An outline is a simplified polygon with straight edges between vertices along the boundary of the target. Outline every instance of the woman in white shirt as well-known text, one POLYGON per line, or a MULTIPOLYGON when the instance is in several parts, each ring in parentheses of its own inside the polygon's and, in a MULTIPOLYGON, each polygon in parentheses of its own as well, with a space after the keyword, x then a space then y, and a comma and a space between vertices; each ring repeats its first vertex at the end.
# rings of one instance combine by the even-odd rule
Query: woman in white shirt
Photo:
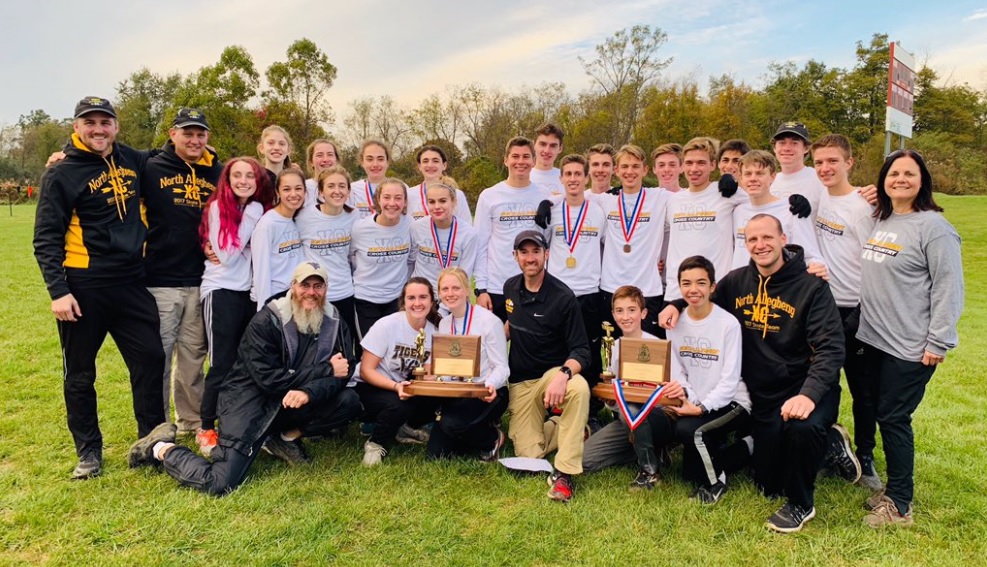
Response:
POLYGON ((443 269, 438 278, 439 296, 450 314, 439 322, 439 333, 454 335, 480 336, 480 374, 478 378, 487 388, 488 396, 484 398, 439 398, 441 418, 433 429, 428 445, 428 455, 433 458, 459 456, 479 452, 480 459, 489 462, 497 459, 505 437, 499 426, 502 417, 507 407, 508 395, 507 383, 509 372, 504 325, 496 315, 481 307, 470 304, 469 276, 459 266, 443 269))
POLYGON ((354 292, 358 334, 362 338, 377 320, 398 310, 398 299, 401 294, 402 287, 408 278, 411 255, 411 221, 406 215, 406 187, 401 180, 386 177, 380 184, 374 196, 374 204, 378 213, 355 222, 352 231, 351 251, 354 270, 353 277, 355 288, 354 292))
POLYGON ((412 277, 403 287, 400 297, 400 310, 377 321, 361 341, 363 351, 361 362, 352 382, 365 410, 365 418, 376 424, 369 440, 365 443, 364 466, 374 466, 379 464, 394 440, 404 443, 426 443, 429 434, 419 428, 434 420, 437 398, 411 396, 403 391, 409 383, 409 375, 421 364, 427 364, 431 355, 429 347, 439 319, 434 291, 427 280, 412 277), (416 343, 420 332, 425 332, 425 360, 418 360, 416 343))
POLYGON ((305 194, 304 175, 301 170, 295 167, 289 167, 278 174, 276 188, 278 201, 275 207, 264 214, 258 223, 251 238, 252 253, 253 283, 250 298, 256 302, 258 312, 269 300, 284 296, 290 287, 293 271, 303 259, 300 236, 294 217, 302 206, 305 194))
MULTIPOLYGON (((431 214, 427 201, 427 190, 438 183, 447 184, 451 183, 443 180, 448 166, 448 162, 445 152, 438 146, 429 144, 421 147, 416 154, 418 168, 423 177, 423 182, 409 189, 409 200, 408 213, 413 219, 417 220, 431 214)), ((465 193, 457 188, 451 189, 456 193, 453 212, 462 222, 472 224, 472 216, 465 193)))
POLYGON ((471 224, 455 215, 458 200, 456 190, 440 182, 429 186, 427 190, 427 203, 429 215, 414 221, 412 225, 413 259, 415 265, 413 275, 428 279, 436 289, 439 272, 444 269, 455 266, 461 267, 468 275, 472 274, 475 262, 477 241, 476 233, 471 224))

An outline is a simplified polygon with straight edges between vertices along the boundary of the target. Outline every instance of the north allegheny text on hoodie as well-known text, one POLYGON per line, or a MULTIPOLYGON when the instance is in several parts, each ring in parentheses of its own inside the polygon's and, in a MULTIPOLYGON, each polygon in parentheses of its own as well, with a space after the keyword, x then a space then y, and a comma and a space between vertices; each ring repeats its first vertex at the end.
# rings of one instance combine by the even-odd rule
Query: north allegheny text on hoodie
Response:
POLYGON ((126 146, 114 143, 111 155, 104 157, 88 149, 75 133, 64 149, 65 158, 48 169, 43 176, 36 216, 34 242, 35 254, 52 300, 70 294, 70 286, 81 289, 120 285, 142 280, 143 274, 142 255, 146 229, 140 217, 140 176, 146 161, 146 155, 126 146))
POLYGON ((844 360, 845 346, 841 318, 828 284, 823 280, 807 273, 802 248, 790 244, 784 251, 785 262, 779 270, 770 276, 761 276, 753 262, 730 273, 717 284, 714 301, 737 318, 741 325, 742 343, 742 376, 748 387, 755 412, 760 408, 774 408, 795 395, 803 394, 817 403, 831 388, 838 387, 840 369, 844 360))
POLYGON ((175 287, 200 286, 205 259, 199 235, 199 228, 206 201, 215 190, 222 172, 222 165, 213 153, 206 149, 201 159, 191 164, 184 161, 175 151, 174 144, 169 141, 161 152, 149 159, 142 177, 142 196, 148 230, 144 263, 146 283, 148 287, 175 287))

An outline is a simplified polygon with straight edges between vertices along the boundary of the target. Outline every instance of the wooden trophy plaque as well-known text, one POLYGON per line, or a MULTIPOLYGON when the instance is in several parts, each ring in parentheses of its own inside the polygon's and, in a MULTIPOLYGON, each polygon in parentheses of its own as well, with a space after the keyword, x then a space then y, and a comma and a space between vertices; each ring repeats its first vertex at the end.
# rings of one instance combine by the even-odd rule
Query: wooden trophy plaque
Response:
MULTIPOLYGON (((625 400, 634 403, 645 403, 658 385, 669 381, 671 348, 670 341, 658 339, 636 339, 624 337, 620 339, 619 352, 620 358, 617 379, 621 380, 625 400)), ((605 400, 615 400, 614 388, 610 380, 605 380, 593 388, 593 394, 605 400)), ((681 405, 681 400, 661 397, 658 402, 659 405, 681 405)))
POLYGON ((482 382, 471 381, 480 375, 480 336, 435 334, 432 339, 432 374, 441 378, 436 380, 414 380, 404 388, 406 392, 413 395, 458 398, 484 398, 490 394, 482 382))

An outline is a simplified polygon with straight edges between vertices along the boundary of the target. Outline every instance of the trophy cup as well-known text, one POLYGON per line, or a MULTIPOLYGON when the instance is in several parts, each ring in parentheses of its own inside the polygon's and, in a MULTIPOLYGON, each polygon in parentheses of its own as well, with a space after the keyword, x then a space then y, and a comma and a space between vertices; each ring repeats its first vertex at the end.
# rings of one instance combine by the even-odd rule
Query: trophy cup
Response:
POLYGON ((601 339, 601 353, 602 369, 601 378, 605 381, 609 381, 613 379, 615 375, 610 368, 612 361, 612 351, 615 341, 611 334, 615 329, 608 321, 604 321, 602 327, 607 335, 601 339))
POLYGON ((427 359, 427 355, 425 347, 426 336, 424 327, 419 332, 416 338, 415 345, 416 356, 415 357, 418 362, 418 366, 413 369, 412 373, 415 379, 420 379, 426 375, 425 360, 427 359))

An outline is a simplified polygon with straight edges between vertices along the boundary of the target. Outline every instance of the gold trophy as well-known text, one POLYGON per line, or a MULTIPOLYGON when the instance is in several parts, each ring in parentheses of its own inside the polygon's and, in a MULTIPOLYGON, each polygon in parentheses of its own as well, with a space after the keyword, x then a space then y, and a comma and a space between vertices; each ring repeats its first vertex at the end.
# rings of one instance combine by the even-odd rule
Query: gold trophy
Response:
POLYGON ((612 363, 612 352, 615 340, 611 335, 615 328, 608 322, 604 320, 602 327, 607 336, 601 338, 601 349, 602 371, 601 378, 605 381, 612 380, 615 376, 610 368, 612 363))
POLYGON ((425 345, 426 337, 425 329, 423 327, 417 335, 415 343, 416 357, 418 365, 412 372, 415 378, 420 378, 426 375, 425 361, 427 357, 425 345))

